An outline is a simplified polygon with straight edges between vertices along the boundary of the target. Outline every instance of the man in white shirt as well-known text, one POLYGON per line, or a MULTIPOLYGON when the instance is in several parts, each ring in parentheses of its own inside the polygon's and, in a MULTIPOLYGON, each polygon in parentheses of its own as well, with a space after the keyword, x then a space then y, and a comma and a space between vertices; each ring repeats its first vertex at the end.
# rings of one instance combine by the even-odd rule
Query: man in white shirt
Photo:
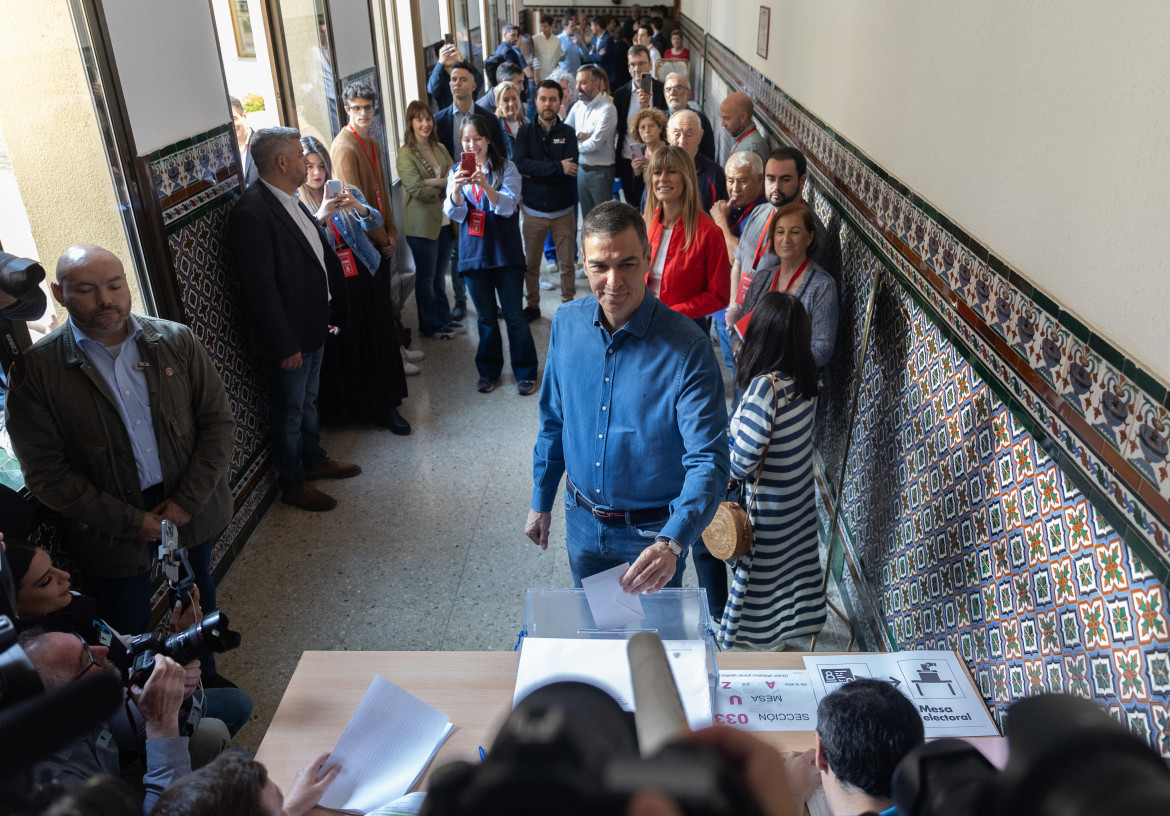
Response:
POLYGON ((651 30, 648 25, 640 25, 637 29, 634 36, 634 44, 644 46, 648 49, 651 60, 651 73, 655 72, 658 62, 661 58, 661 54, 652 42, 651 30))
POLYGON ((611 199, 615 172, 615 140, 617 111, 609 96, 604 90, 606 79, 604 70, 594 65, 583 65, 577 73, 577 85, 579 100, 569 112, 565 122, 577 133, 580 160, 577 182, 582 217, 586 217, 596 205, 611 199))
POLYGON ((546 78, 556 68, 563 56, 563 48, 561 40, 554 31, 554 18, 549 14, 542 14, 540 18, 539 32, 532 37, 532 42, 534 57, 534 67, 536 74, 536 83, 546 78))

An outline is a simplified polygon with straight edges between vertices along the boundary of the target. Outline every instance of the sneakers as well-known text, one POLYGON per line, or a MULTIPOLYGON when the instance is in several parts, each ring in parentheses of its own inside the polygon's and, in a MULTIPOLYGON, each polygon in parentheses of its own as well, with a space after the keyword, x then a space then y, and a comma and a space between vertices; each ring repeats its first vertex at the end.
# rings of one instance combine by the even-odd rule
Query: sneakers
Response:
POLYGON ((555 284, 549 281, 543 276, 539 278, 539 288, 545 291, 549 291, 553 290, 557 288, 555 284))
POLYGON ((337 500, 308 484, 303 484, 295 490, 285 491, 282 495, 282 502, 312 512, 326 512, 336 508, 337 500))
POLYGON ((462 322, 453 321, 444 327, 443 331, 449 331, 455 334, 463 334, 467 332, 467 330, 462 322))
POLYGON ((584 279, 586 276, 585 271, 583 266, 576 267, 575 274, 576 278, 580 279, 584 279))
POLYGON ((405 376, 416 376, 421 373, 421 369, 419 366, 404 359, 403 362, 403 368, 405 376))
POLYGON ((405 361, 413 363, 419 362, 425 358, 425 353, 421 350, 413 350, 402 347, 402 356, 405 361))
POLYGON ((343 479, 357 476, 362 472, 361 467, 355 464, 341 462, 328 458, 321 464, 305 471, 305 481, 312 481, 326 478, 333 479, 343 479))
POLYGON ((527 396, 533 394, 536 390, 537 384, 535 380, 522 380, 517 383, 517 389, 520 396, 527 396))
POLYGON ((451 316, 454 320, 461 320, 466 314, 465 302, 457 302, 450 312, 451 316))
POLYGON ((541 268, 546 272, 551 273, 556 271, 558 266, 557 260, 555 257, 551 259, 546 258, 541 268))
POLYGON ((538 307, 525 307, 524 312, 525 317, 528 322, 532 322, 540 319, 541 315, 540 311, 538 307))
POLYGON ((430 339, 441 339, 445 340, 454 338, 458 332, 447 327, 445 327, 437 331, 429 334, 420 332, 420 336, 430 339))
POLYGON ((477 391, 481 393, 489 393, 494 390, 498 382, 498 378, 493 379, 485 377, 481 377, 477 383, 477 391))

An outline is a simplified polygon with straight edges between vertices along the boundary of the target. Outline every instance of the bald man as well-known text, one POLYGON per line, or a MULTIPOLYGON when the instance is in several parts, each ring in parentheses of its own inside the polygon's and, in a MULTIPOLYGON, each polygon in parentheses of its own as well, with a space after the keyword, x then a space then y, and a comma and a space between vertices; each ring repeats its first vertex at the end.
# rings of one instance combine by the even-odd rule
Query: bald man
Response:
POLYGON ((732 140, 732 148, 729 155, 740 151, 749 150, 755 152, 760 158, 762 162, 766 163, 771 149, 766 138, 756 126, 753 119, 754 105, 746 93, 738 91, 728 96, 720 106, 721 126, 732 140))
POLYGON ((234 439, 234 419, 220 375, 204 349, 185 325, 131 313, 131 293, 121 260, 107 250, 90 244, 71 247, 59 259, 51 294, 68 312, 70 319, 26 352, 27 374, 24 383, 7 392, 7 426, 27 485, 36 498, 68 519, 65 545, 80 569, 86 593, 97 599, 96 614, 119 632, 138 633, 150 630, 150 575, 164 518, 178 526, 180 547, 187 548, 204 610, 215 609, 215 588, 209 564, 213 539, 231 520, 233 505, 227 477, 234 439))

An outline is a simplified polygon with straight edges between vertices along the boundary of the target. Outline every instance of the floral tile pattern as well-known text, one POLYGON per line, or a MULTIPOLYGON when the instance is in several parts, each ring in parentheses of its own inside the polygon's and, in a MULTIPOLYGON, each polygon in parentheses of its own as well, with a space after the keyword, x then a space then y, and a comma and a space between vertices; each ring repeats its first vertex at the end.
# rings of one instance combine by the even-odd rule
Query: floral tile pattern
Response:
MULTIPOLYGON (((849 547, 862 571, 862 587, 848 579, 850 601, 868 595, 897 648, 951 648, 962 654, 995 716, 1022 697, 1053 690, 1091 698, 1170 758, 1170 620, 1165 613, 1168 542, 1167 418, 1164 386, 1139 371, 893 179, 872 166, 717 41, 708 39, 706 100, 719 99, 734 86, 754 96, 758 116, 809 155, 813 201, 823 220, 837 219, 841 244, 842 333, 829 377, 861 367, 855 424, 847 441, 847 410, 821 411, 818 445, 824 478, 835 480, 846 442, 850 444, 840 499, 849 547), (871 292, 875 303, 871 335, 862 349, 862 324, 871 292), (1144 564, 1139 553, 1152 553, 1159 563, 1144 564)), ((828 384, 826 399, 850 399, 828 384)))

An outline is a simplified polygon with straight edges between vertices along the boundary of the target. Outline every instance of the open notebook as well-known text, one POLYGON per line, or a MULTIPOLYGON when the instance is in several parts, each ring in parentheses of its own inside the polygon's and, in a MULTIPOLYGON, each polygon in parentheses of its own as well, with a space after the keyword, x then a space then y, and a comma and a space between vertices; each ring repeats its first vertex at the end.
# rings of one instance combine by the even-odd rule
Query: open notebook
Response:
POLYGON ((377 675, 361 701, 325 765, 323 771, 341 763, 342 771, 326 791, 319 804, 324 808, 358 814, 367 814, 406 794, 418 779, 453 729, 448 717, 384 678, 377 675))

